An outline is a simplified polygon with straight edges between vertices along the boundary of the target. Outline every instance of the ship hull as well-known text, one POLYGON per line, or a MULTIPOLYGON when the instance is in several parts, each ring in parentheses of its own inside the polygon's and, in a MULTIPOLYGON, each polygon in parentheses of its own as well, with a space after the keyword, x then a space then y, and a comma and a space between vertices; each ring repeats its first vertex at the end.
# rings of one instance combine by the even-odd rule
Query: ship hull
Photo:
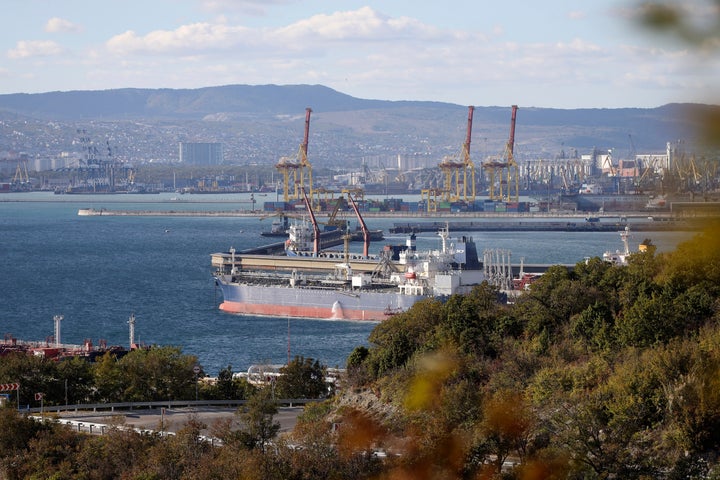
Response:
POLYGON ((228 283, 219 283, 224 299, 219 308, 223 311, 236 314, 322 319, 366 321, 381 321, 394 314, 405 311, 418 301, 429 297, 422 295, 408 295, 397 292, 343 291, 330 288, 326 289, 269 286, 228 283))

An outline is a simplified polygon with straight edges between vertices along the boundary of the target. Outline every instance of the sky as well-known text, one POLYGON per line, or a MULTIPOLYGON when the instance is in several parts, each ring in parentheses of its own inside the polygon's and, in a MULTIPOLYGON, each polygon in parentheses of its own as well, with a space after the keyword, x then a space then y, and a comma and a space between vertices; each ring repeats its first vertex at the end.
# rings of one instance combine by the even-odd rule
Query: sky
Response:
MULTIPOLYGON (((650 108, 676 102, 716 103, 719 96, 720 51, 701 52, 641 27, 633 18, 640 0, 123 0, 5 0, 0 21, 0 94, 127 88, 197 88, 234 84, 262 85, 317 84, 363 99, 440 101, 462 105, 543 107, 564 109, 641 107, 650 108)), ((719 17, 715 0, 684 0, 699 19, 719 17)))

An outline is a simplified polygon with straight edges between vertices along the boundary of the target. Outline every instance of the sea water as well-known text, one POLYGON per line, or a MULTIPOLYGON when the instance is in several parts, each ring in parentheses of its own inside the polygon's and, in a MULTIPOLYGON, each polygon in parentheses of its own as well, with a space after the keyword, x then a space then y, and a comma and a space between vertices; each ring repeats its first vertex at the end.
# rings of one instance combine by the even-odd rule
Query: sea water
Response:
MULTIPOLYGON (((368 345, 368 336, 377 323, 238 316, 218 311, 221 293, 213 281, 210 254, 234 248, 238 250, 275 241, 261 236, 261 231, 269 230, 272 218, 249 217, 117 216, 78 216, 78 209, 230 211, 251 209, 249 195, 113 195, 107 196, 53 195, 45 192, 0 195, 0 334, 30 341, 44 341, 54 335, 54 315, 61 315, 61 342, 81 345, 87 338, 96 345, 103 339, 109 345, 129 346, 129 316, 135 314, 135 342, 150 345, 171 345, 181 347, 184 354, 195 355, 207 374, 214 375, 229 365, 237 372, 259 363, 281 364, 297 355, 313 358, 328 366, 344 367, 347 357, 357 345, 368 345)), ((586 257, 601 256, 604 251, 622 249, 618 233, 516 232, 468 232, 475 239, 481 256, 484 248, 502 248, 512 252, 512 263, 576 263, 586 257)), ((631 247, 648 236, 662 250, 669 250, 688 235, 683 233, 641 232, 631 239, 631 247)), ((417 240, 418 248, 440 248, 439 239, 434 233, 421 233, 417 240)), ((395 222, 404 222, 407 218, 367 218, 368 227, 387 229, 395 222)), ((384 243, 405 243, 405 235, 387 235, 384 243)), ((256 197, 256 208, 261 208, 262 198, 256 197)), ((379 250, 382 245, 371 245, 371 251, 379 250)))

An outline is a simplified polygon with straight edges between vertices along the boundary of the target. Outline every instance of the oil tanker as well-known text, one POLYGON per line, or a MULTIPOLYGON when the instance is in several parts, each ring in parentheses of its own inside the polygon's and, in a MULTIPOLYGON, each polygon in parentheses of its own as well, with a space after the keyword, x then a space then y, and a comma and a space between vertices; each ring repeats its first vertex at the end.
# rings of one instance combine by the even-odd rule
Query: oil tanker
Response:
POLYGON ((223 301, 219 308, 225 312, 239 314, 324 319, 380 321, 407 310, 418 301, 428 298, 444 298, 457 293, 466 293, 485 279, 473 238, 465 237, 451 240, 446 229, 440 232, 441 248, 418 253, 411 235, 403 248, 386 247, 379 255, 350 254, 346 248, 344 252, 295 251, 292 256, 272 255, 238 255, 233 251, 212 254, 215 281, 222 291, 223 301))
POLYGON ((479 260, 476 245, 471 237, 450 238, 448 228, 439 230, 440 249, 417 252, 414 235, 409 236, 404 246, 385 246, 378 255, 369 255, 370 234, 354 201, 349 197, 352 206, 358 218, 364 237, 363 254, 349 252, 349 234, 343 251, 320 251, 320 231, 306 196, 306 203, 313 229, 312 235, 306 225, 291 225, 284 255, 257 254, 245 252, 238 253, 232 248, 227 252, 211 254, 215 281, 223 293, 223 301, 219 308, 226 312, 238 314, 325 319, 380 321, 408 309, 418 301, 428 298, 444 298, 457 293, 466 293, 485 279, 479 260), (312 238, 312 249, 308 243, 312 238))

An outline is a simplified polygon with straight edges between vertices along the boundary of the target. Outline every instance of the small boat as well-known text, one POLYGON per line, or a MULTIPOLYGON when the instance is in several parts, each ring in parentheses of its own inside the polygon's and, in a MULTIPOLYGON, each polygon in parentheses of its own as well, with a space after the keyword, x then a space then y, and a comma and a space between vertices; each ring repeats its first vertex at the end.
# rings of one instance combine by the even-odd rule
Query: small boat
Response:
POLYGON ((611 263, 615 265, 628 265, 628 258, 630 254, 628 240, 630 233, 630 229, 627 225, 624 230, 620 232, 621 239, 623 243, 624 247, 623 251, 616 250, 615 252, 607 251, 603 254, 603 260, 607 262, 611 263))

